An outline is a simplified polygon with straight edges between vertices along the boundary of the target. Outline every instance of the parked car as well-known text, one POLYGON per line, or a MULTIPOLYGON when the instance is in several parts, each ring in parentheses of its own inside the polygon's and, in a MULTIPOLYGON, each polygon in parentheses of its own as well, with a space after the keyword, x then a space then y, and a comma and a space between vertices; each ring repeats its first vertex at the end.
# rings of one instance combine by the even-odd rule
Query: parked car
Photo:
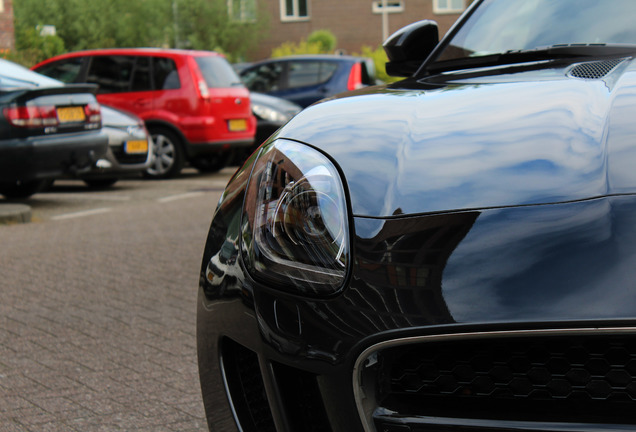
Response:
POLYGON ((228 163, 234 149, 252 146, 256 122, 250 111, 249 93, 224 57, 214 52, 204 51, 163 49, 127 48, 123 49, 103 49, 74 52, 54 57, 36 65, 33 70, 68 83, 88 82, 99 85, 98 100, 102 103, 136 114, 143 119, 155 145, 153 163, 147 170, 147 176, 154 178, 165 178, 177 175, 186 162, 203 171, 215 171, 222 168, 228 163))
POLYGON ((150 166, 153 156, 153 144, 142 120, 133 114, 102 105, 102 112, 103 130, 107 133, 109 146, 107 154, 95 163, 94 169, 80 177, 88 186, 102 188, 111 186, 122 178, 142 174, 150 166))
POLYGON ((89 171, 95 163, 107 151, 107 137, 101 129, 101 109, 95 97, 96 87, 91 85, 77 85, 67 86, 9 61, 0 58, 0 194, 10 198, 26 198, 39 191, 49 180, 69 173, 80 174, 89 171))
POLYGON ((254 63, 246 67, 241 67, 240 77, 250 91, 266 94, 286 99, 299 105, 304 108, 317 101, 336 94, 375 84, 375 67, 372 60, 358 57, 334 55, 307 55, 305 56, 292 56, 269 59, 254 63))
POLYGON ((256 133, 253 146, 248 148, 235 159, 235 162, 241 163, 261 144, 294 116, 302 110, 300 106, 284 99, 267 95, 265 94, 252 92, 250 95, 252 112, 257 120, 256 133))
POLYGON ((636 236, 636 78, 636 2, 629 0, 475 0, 440 42, 435 22, 420 21, 397 32, 385 42, 389 73, 407 78, 397 83, 361 89, 304 109, 262 146, 232 178, 214 214, 202 261, 198 302, 197 337, 200 379, 208 422, 212 430, 369 432, 392 431, 490 432, 495 431, 636 431, 636 236))

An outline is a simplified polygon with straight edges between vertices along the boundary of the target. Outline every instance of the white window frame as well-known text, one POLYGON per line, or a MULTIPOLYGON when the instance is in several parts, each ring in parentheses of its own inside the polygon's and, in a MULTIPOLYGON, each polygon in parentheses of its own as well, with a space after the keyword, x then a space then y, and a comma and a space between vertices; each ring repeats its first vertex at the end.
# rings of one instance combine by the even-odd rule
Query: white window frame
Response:
MULTIPOLYGON (((386 12, 389 13, 400 13, 404 12, 404 4, 403 0, 386 0, 387 9, 386 12)), ((374 0, 372 4, 372 13, 377 14, 383 14, 383 8, 384 0, 374 0)))
POLYGON ((287 15, 287 11, 286 6, 287 0, 280 0, 280 13, 281 21, 286 22, 302 21, 306 21, 310 20, 311 15, 310 0, 292 0, 292 6, 293 8, 292 15, 287 15), (299 1, 306 1, 307 15, 305 16, 299 16, 299 1))
POLYGON ((238 14, 235 14, 234 7, 234 0, 227 0, 228 15, 230 19, 236 22, 256 22, 256 15, 257 0, 239 0, 240 6, 240 10, 238 14), (247 2, 252 2, 254 9, 254 16, 250 16, 247 2), (240 16, 237 19, 235 15, 240 16))
POLYGON ((0 0, 0 12, 4 12, 4 0, 0 0))
POLYGON ((462 13, 466 8, 466 0, 444 0, 448 3, 446 7, 440 7, 440 0, 433 0, 433 12, 436 14, 449 14, 462 13), (453 1, 457 1, 461 2, 460 8, 453 8, 453 1))

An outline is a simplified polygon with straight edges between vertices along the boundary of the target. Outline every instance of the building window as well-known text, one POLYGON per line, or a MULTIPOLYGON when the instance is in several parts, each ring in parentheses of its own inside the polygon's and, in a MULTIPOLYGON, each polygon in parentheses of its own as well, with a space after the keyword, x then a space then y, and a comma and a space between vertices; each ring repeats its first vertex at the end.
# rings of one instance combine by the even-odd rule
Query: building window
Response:
POLYGON ((280 0, 281 10, 281 21, 291 21, 308 20, 310 16, 309 7, 309 0, 280 0))
POLYGON ((379 14, 383 13, 384 9, 384 5, 386 2, 386 13, 400 13, 404 11, 404 5, 402 0, 375 0, 372 4, 372 12, 375 14, 379 14))
POLYGON ((230 18, 234 21, 245 22, 252 22, 256 21, 256 0, 227 0, 228 13, 230 18))
POLYGON ((465 8, 465 0, 434 0, 434 13, 438 14, 455 13, 461 13, 465 8))

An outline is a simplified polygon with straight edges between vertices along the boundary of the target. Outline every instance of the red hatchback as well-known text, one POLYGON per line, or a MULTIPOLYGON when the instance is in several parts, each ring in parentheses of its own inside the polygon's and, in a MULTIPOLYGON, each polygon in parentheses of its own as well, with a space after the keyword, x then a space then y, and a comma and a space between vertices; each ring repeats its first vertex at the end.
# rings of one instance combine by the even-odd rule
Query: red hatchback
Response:
POLYGON ((251 112, 249 93, 223 56, 215 52, 166 49, 138 48, 103 49, 74 52, 54 57, 34 66, 32 70, 67 83, 94 83, 99 85, 98 101, 136 114, 143 119, 154 141, 154 162, 146 172, 150 177, 161 178, 171 177, 178 174, 186 161, 201 171, 215 171, 226 166, 237 148, 251 146, 254 138, 256 121, 251 112))

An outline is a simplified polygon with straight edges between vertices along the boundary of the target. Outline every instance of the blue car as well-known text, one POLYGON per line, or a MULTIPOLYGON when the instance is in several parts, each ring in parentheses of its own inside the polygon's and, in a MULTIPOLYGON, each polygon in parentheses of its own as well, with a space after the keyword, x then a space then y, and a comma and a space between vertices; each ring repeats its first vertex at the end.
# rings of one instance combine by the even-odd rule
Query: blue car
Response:
POLYGON ((304 108, 319 100, 344 92, 375 84, 375 70, 373 60, 359 57, 334 55, 310 55, 306 56, 293 56, 270 59, 254 63, 240 72, 241 78, 250 91, 267 94, 288 100, 297 104, 304 108))

